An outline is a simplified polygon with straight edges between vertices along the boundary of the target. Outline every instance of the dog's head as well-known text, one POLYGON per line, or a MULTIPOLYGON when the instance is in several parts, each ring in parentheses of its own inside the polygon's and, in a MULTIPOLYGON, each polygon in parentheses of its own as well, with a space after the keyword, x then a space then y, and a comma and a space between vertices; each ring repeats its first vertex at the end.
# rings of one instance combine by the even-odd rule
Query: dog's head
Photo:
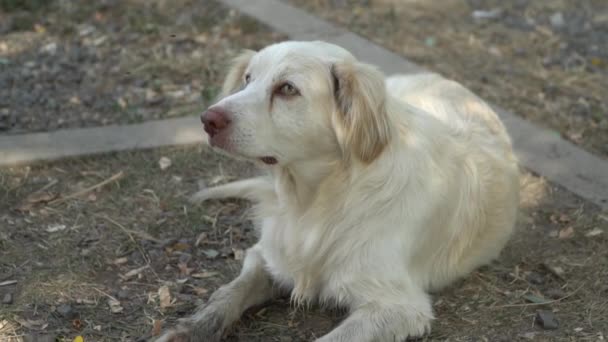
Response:
POLYGON ((234 60, 225 80, 219 101, 206 110, 201 116, 210 144, 231 154, 249 159, 259 160, 267 164, 287 165, 293 162, 312 159, 331 154, 348 160, 355 158, 365 163, 373 161, 383 150, 390 138, 390 127, 386 110, 386 93, 383 75, 372 66, 359 62, 347 51, 335 45, 322 42, 295 42, 291 41, 271 45, 258 52, 245 51, 234 60))

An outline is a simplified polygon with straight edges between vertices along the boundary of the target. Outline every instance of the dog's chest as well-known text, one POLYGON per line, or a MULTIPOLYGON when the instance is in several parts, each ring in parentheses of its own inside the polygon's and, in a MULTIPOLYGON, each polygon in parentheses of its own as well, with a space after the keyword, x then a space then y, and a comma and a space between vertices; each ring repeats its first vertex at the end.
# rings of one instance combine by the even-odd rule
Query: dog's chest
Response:
POLYGON ((335 299, 342 296, 329 285, 337 282, 331 280, 337 275, 328 261, 333 259, 332 251, 328 247, 329 241, 323 239, 322 230, 319 225, 324 223, 317 222, 315 227, 303 227, 304 223, 293 221, 281 216, 266 218, 263 223, 261 240, 262 250, 269 271, 278 282, 293 288, 293 297, 297 300, 311 301, 321 296, 335 299))

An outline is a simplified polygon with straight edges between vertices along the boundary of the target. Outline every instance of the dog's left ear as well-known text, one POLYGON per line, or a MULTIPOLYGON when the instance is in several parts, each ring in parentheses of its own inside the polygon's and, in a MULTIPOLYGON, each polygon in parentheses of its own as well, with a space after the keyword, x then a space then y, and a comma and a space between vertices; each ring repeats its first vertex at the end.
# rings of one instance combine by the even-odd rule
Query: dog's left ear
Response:
POLYGON ((386 107, 386 89, 383 74, 373 66, 358 62, 340 62, 331 66, 331 72, 333 79, 337 111, 332 119, 335 131, 343 152, 346 157, 354 156, 366 164, 371 162, 379 156, 391 139, 391 129, 386 107))
POLYGON ((243 85, 244 79, 243 81, 244 74, 248 66, 251 59, 256 52, 252 50, 245 49, 236 57, 232 61, 229 67, 228 72, 225 78, 219 98, 223 98, 235 92, 240 89, 243 85))

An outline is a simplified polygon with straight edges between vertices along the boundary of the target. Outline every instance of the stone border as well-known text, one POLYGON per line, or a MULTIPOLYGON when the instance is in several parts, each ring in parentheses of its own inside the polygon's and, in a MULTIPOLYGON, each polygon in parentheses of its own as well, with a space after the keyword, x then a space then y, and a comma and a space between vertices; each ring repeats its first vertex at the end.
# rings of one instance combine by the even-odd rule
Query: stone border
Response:
MULTIPOLYGON (((194 144, 204 142, 204 135, 197 117, 185 117, 124 126, 110 126, 18 135, 0 136, 0 166, 4 166, 99 153, 175 145, 194 144)), ((560 185, 603 208, 608 210, 608 162, 581 149, 551 131, 537 126, 503 109, 495 107, 513 138, 515 151, 524 167, 560 185)), ((325 40, 344 47, 362 60, 379 66, 386 74, 403 73, 421 73, 429 71, 361 37, 278 0, 220 0, 225 4, 261 21, 275 30, 297 40, 325 40)))
MULTIPOLYGON (((560 185, 603 208, 608 210, 608 161, 593 155, 563 139, 556 133, 533 124, 518 116, 497 106, 493 106, 500 116, 512 137, 515 151, 524 167, 560 185)), ((284 2, 276 0, 220 0, 225 4, 232 7, 245 14, 253 17, 280 33, 286 34, 290 39, 301 40, 324 40, 344 47, 360 59, 378 66, 388 75, 398 73, 424 73, 429 71, 382 47, 375 44, 368 40, 284 2)))
POLYGON ((189 117, 152 121, 130 125, 111 125, 101 127, 61 130, 45 133, 37 133, 14 135, 0 136, 0 166, 5 166, 37 161, 47 161, 62 158, 94 154, 99 153, 137 149, 151 148, 174 145, 183 145, 200 143, 206 140, 199 117, 189 116, 189 117))

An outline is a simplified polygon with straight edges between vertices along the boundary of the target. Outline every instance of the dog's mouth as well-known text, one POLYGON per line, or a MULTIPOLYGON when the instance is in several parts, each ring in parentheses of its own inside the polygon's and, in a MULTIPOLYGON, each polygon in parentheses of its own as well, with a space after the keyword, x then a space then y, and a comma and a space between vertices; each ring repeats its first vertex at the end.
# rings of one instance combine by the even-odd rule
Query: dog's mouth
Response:
POLYGON ((267 156, 259 158, 262 162, 268 165, 273 165, 277 164, 278 161, 277 160, 275 157, 267 156))

